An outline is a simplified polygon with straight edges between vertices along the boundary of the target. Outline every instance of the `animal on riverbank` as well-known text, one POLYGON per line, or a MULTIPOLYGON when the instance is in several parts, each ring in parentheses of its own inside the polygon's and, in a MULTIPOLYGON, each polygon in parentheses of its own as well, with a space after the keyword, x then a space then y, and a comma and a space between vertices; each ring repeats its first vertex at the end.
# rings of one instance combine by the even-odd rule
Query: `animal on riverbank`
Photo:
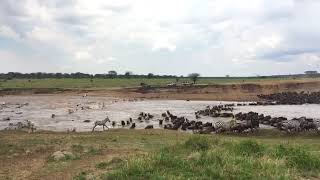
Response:
POLYGON ((20 121, 16 123, 9 123, 9 126, 4 129, 7 130, 20 130, 24 129, 28 130, 28 133, 32 133, 36 130, 36 126, 35 125, 32 121, 28 120, 24 120, 26 121, 20 121))
POLYGON ((149 125, 144 128, 146 129, 153 129, 154 128, 153 125, 149 125))
POLYGON ((280 130, 283 130, 289 132, 299 132, 301 129, 300 124, 302 123, 298 120, 294 119, 295 120, 289 120, 282 122, 281 127, 280 125, 280 130))
POLYGON ((261 99, 263 99, 269 101, 273 101, 277 104, 307 104, 305 103, 312 104, 320 104, 320 91, 318 92, 305 93, 304 91, 300 92, 286 92, 270 94, 262 94, 257 96, 261 99))
POLYGON ((95 126, 102 126, 104 131, 104 127, 107 127, 109 129, 106 125, 107 122, 110 122, 110 119, 108 117, 103 120, 101 121, 95 121, 94 126, 92 130, 93 133, 95 131, 93 130, 97 127, 95 126))
POLYGON ((129 128, 131 129, 135 129, 136 125, 136 123, 132 123, 131 127, 129 128))

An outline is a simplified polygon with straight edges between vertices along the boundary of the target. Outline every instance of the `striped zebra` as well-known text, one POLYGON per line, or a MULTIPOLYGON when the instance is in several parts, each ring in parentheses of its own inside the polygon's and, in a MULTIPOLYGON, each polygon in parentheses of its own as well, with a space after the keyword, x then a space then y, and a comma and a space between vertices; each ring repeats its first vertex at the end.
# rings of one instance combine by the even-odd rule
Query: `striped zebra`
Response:
POLYGON ((301 122, 297 120, 288 120, 283 122, 282 121, 281 130, 286 130, 284 131, 290 132, 294 131, 297 132, 301 130, 300 126, 301 122))
POLYGON ((214 128, 216 131, 216 133, 224 132, 229 131, 235 122, 233 119, 232 121, 228 122, 223 121, 219 121, 215 122, 213 126, 214 126, 214 128))
POLYGON ((111 121, 110 120, 108 117, 103 120, 101 121, 95 121, 94 126, 92 130, 93 133, 95 131, 93 130, 97 127, 95 126, 102 126, 104 131, 104 127, 107 127, 109 129, 107 125, 106 124, 106 123, 111 121))
POLYGON ((320 120, 318 119, 319 120, 314 120, 314 122, 316 129, 317 132, 320 133, 320 120))

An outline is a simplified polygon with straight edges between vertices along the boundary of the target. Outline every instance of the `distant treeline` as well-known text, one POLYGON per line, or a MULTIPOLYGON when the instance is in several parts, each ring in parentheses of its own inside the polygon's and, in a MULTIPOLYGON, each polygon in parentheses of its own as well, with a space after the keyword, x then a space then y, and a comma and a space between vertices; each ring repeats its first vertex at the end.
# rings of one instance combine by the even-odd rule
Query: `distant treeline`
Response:
POLYGON ((151 73, 150 73, 146 75, 138 75, 130 73, 121 74, 117 74, 117 72, 115 71, 109 71, 108 73, 104 74, 89 74, 77 72, 75 73, 46 73, 42 72, 32 73, 24 73, 14 72, 4 73, 0 73, 0 79, 37 79, 56 78, 58 79, 63 78, 73 78, 77 79, 84 78, 131 78, 176 78, 179 76, 169 75, 155 75, 151 73))
MULTIPOLYGON (((108 73, 102 74, 90 74, 78 72, 74 73, 47 73, 43 72, 29 73, 12 72, 6 73, 0 73, 0 79, 8 79, 6 80, 15 79, 36 79, 57 78, 57 79, 64 78, 72 78, 76 79, 87 78, 99 78, 103 79, 114 78, 177 78, 190 77, 190 75, 194 74, 198 74, 198 78, 199 77, 199 73, 193 73, 187 76, 165 75, 158 75, 151 73, 139 75, 138 74, 134 74, 131 72, 127 72, 123 74, 119 74, 115 71, 109 71, 108 73)), ((318 74, 304 74, 282 75, 260 76, 238 77, 231 77, 227 75, 226 77, 200 77, 204 79, 209 78, 222 79, 226 78, 235 79, 241 79, 245 78, 254 79, 275 78, 294 78, 315 77, 320 77, 320 73, 316 73, 318 74)))

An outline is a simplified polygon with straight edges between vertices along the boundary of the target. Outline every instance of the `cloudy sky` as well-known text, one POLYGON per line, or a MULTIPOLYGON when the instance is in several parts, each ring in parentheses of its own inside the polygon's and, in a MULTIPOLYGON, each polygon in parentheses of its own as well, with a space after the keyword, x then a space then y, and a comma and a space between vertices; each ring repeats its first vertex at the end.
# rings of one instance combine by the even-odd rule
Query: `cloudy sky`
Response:
POLYGON ((110 70, 115 70, 121 73, 131 71, 138 74, 147 73, 185 75, 192 72, 198 72, 204 76, 223 76, 228 75, 241 76, 302 73, 306 70, 320 70, 320 0, 181 0, 13 0, 0 0, 0 72, 71 72, 104 73, 110 70))

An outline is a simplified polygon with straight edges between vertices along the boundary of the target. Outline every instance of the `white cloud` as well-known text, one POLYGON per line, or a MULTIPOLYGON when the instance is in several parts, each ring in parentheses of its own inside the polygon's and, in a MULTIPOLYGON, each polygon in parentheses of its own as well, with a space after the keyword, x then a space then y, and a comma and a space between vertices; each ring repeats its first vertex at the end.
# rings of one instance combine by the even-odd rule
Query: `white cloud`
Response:
POLYGON ((99 59, 95 62, 99 64, 114 63, 116 60, 116 58, 111 56, 112 57, 108 57, 105 59, 99 59))
MULTIPOLYGON (((33 59, 40 58, 36 62, 52 62, 57 63, 57 67, 67 67, 60 70, 73 71, 79 71, 83 70, 95 73, 106 72, 110 68, 148 73, 187 74, 191 71, 198 72, 204 75, 225 75, 226 71, 231 75, 253 75, 258 69, 267 74, 277 73, 278 70, 295 73, 302 72, 310 67, 300 65, 303 58, 310 64, 317 64, 317 58, 320 53, 320 23, 314 20, 320 18, 320 2, 309 0, 305 1, 287 0, 243 0, 239 1, 229 0, 205 0, 200 2, 195 0, 164 0, 160 1, 140 0, 89 0, 74 0, 70 1, 58 0, 28 0, 24 1, 14 0, 1 0, 0 5, 0 25, 0 36, 21 42, 18 47, 6 47, 18 57, 25 57, 20 60, 25 61, 34 53, 33 59), (277 70, 278 64, 287 64, 277 70), (173 64, 172 68, 166 68, 168 63, 173 64)), ((38 70, 46 70, 44 67, 38 70)))
POLYGON ((27 33, 27 37, 31 39, 31 40, 44 41, 53 41, 57 40, 58 35, 59 34, 47 28, 41 27, 37 27, 37 26, 33 28, 32 31, 27 33))
POLYGON ((14 40, 18 40, 20 37, 21 36, 8 26, 3 25, 1 26, 0 27, 0 37, 9 38, 14 40))
POLYGON ((163 41, 159 41, 155 42, 152 48, 152 51, 156 51, 164 49, 171 51, 175 51, 176 49, 176 45, 165 40, 163 41))
POLYGON ((78 60, 88 60, 92 59, 92 56, 89 52, 85 51, 79 51, 75 53, 75 58, 78 60))

